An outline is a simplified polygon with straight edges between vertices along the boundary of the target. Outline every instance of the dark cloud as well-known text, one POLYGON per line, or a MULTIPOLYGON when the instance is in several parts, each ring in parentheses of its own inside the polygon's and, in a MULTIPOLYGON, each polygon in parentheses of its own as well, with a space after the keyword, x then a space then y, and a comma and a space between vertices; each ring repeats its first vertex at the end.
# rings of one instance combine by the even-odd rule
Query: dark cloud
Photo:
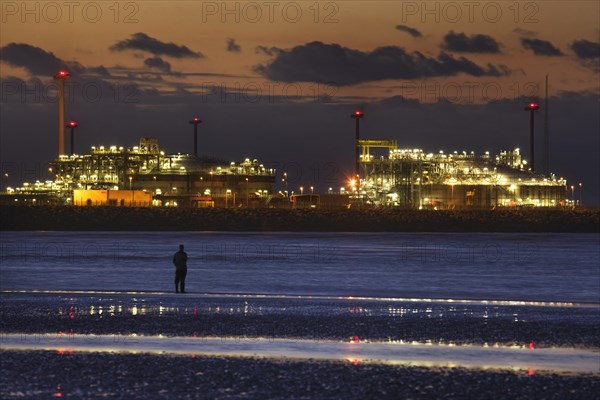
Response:
POLYGON ((526 37, 534 37, 538 34, 536 32, 528 30, 521 28, 515 28, 514 30, 513 28, 513 32, 521 36, 526 37))
POLYGON ((538 39, 526 38, 521 39, 522 46, 526 49, 532 50, 535 55, 550 56, 561 56, 564 54, 550 42, 548 41, 538 39))
POLYGON ((592 42, 584 39, 573 42, 570 46, 572 50, 573 50, 583 66, 590 69, 596 73, 600 73, 600 43, 596 42, 592 42))
POLYGON ((422 37, 422 33, 416 29, 408 27, 409 26, 403 25, 397 25, 395 28, 400 31, 403 32, 407 33, 413 37, 422 37))
POLYGON ((171 64, 163 60, 159 57, 151 57, 153 58, 148 58, 144 61, 144 65, 150 68, 154 68, 164 72, 166 73, 170 73, 171 71, 171 64))
POLYGON ((494 66, 488 63, 487 67, 482 67, 463 57, 456 58, 443 52, 439 54, 437 58, 426 56, 419 52, 410 53, 397 46, 389 46, 377 48, 369 53, 344 47, 337 44, 325 44, 321 42, 312 42, 286 50, 278 50, 274 59, 266 64, 256 66, 255 71, 271 80, 286 82, 312 82, 323 83, 335 86, 344 86, 353 85, 365 82, 392 79, 414 79, 426 77, 447 76, 452 76, 463 73, 473 76, 502 76, 510 74, 505 66, 494 66))
POLYGON ((68 69, 72 72, 81 72, 85 69, 82 65, 76 62, 67 62, 62 60, 55 56, 52 52, 48 52, 41 48, 23 43, 10 43, 0 49, 0 59, 12 66, 24 68, 32 74, 44 76, 52 76, 56 74, 59 69, 68 69))
POLYGON ((227 41, 227 46, 226 50, 229 52, 241 52, 241 46, 234 41, 236 40, 232 38, 228 38, 227 41))
POLYGON ((282 52, 282 49, 280 49, 276 47, 269 47, 260 45, 255 48, 255 53, 258 54, 264 54, 270 56, 274 56, 282 52))
POLYGON ((444 37, 444 41, 441 47, 446 50, 458 52, 477 53, 500 53, 500 45, 495 39, 490 36, 482 34, 479 34, 468 36, 464 33, 457 33, 451 31, 444 37))
POLYGON ((132 35, 131 39, 126 39, 118 42, 109 49, 113 51, 136 50, 149 52, 155 55, 162 55, 177 58, 183 58, 187 57, 194 58, 202 58, 205 56, 200 52, 194 52, 184 45, 178 45, 172 42, 166 43, 151 37, 144 33, 139 32, 132 35))
POLYGON ((600 43, 596 42, 592 42, 584 39, 573 42, 570 46, 573 51, 574 51, 578 58, 583 59, 596 59, 600 58, 600 43))
POLYGON ((91 67, 86 69, 86 72, 99 75, 99 76, 108 77, 110 76, 110 71, 109 73, 108 69, 101 65, 102 66, 95 67, 91 67))

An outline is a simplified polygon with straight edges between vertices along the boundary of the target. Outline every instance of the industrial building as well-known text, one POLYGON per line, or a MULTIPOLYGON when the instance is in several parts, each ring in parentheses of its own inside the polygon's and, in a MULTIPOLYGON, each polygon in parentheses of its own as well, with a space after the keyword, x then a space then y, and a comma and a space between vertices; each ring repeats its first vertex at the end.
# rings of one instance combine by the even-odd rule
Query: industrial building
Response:
MULTIPOLYGON (((58 157, 49 168, 55 179, 22 186, 0 195, 0 203, 24 202, 30 204, 69 204, 77 206, 110 206, 255 207, 332 208, 358 206, 392 206, 413 209, 450 209, 491 208, 501 206, 539 206, 548 207, 574 205, 573 199, 568 200, 566 181, 553 175, 547 176, 535 172, 533 163, 534 151, 534 113, 541 107, 535 102, 528 103, 524 110, 530 113, 530 166, 521 156, 519 149, 502 152, 495 157, 470 153, 426 153, 420 149, 400 149, 396 140, 360 140, 360 121, 366 115, 361 111, 352 112, 351 118, 355 120, 355 149, 354 176, 348 184, 348 193, 343 187, 339 193, 314 194, 312 186, 310 195, 275 192, 275 170, 266 168, 256 160, 246 159, 240 163, 230 163, 198 156, 198 125, 203 122, 197 116, 188 122, 195 128, 193 154, 166 154, 160 150, 158 140, 150 137, 141 138, 138 146, 130 147, 105 146, 92 147, 89 154, 74 154, 74 130, 79 126, 74 120, 65 125, 64 114, 64 83, 71 75, 62 69, 54 78, 59 81, 59 112, 58 157), (65 155, 65 127, 70 129, 71 155, 65 155)), ((545 165, 548 170, 548 136, 546 130, 545 145, 545 165)))
POLYGON ((228 164, 222 161, 185 154, 166 154, 160 150, 157 138, 140 138, 139 145, 133 147, 101 146, 92 148, 89 154, 62 155, 51 163, 51 169, 55 175, 55 180, 43 183, 25 184, 20 188, 7 190, 9 197, 23 201, 43 203, 71 204, 78 206, 172 206, 195 207, 235 207, 239 206, 256 207, 267 203, 273 194, 275 187, 275 170, 266 168, 256 160, 246 159, 240 163, 232 162, 228 164))
POLYGON ((566 180, 533 172, 522 158, 519 149, 504 151, 494 157, 489 154, 477 155, 473 152, 427 153, 420 149, 400 149, 396 140, 357 140, 360 151, 359 160, 362 171, 360 180, 357 185, 356 180, 352 182, 356 200, 375 205, 394 206, 416 209, 448 209, 491 208, 499 206, 555 206, 568 205, 566 180), (384 150, 387 154, 375 154, 384 150))
POLYGON ((112 206, 247 207, 336 208, 342 207, 388 206, 412 209, 463 209, 526 206, 544 207, 573 206, 573 201, 569 199, 565 179, 533 172, 517 149, 492 156, 488 153, 477 155, 472 152, 426 153, 420 149, 400 149, 396 140, 359 140, 359 180, 353 179, 340 194, 332 193, 288 196, 277 194, 275 170, 266 168, 256 160, 245 159, 242 163, 226 163, 211 159, 185 154, 164 154, 155 138, 141 138, 137 146, 127 148, 112 146, 92 147, 90 154, 63 155, 51 163, 55 180, 28 184, 16 189, 9 188, 0 198, 1 203, 19 201, 31 204, 69 204, 77 206, 112 206))

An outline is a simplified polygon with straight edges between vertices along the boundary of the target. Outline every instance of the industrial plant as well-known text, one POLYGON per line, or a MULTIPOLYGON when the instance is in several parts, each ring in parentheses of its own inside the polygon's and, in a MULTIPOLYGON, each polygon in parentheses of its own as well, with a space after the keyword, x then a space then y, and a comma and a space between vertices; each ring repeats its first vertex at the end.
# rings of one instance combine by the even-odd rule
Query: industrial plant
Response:
MULTIPOLYGON (((64 80, 69 78, 68 72, 60 71, 55 78, 61 82, 59 109, 59 155, 49 166, 53 179, 43 182, 25 183, 20 187, 7 189, 0 197, 1 203, 56 204, 77 206, 178 207, 265 207, 324 208, 385 206, 412 209, 457 209, 507 207, 554 207, 575 205, 574 199, 569 200, 566 180, 551 174, 539 174, 534 167, 534 114, 540 105, 532 102, 524 108, 530 114, 529 163, 523 159, 520 150, 503 151, 493 156, 487 153, 480 155, 464 151, 428 153, 420 149, 400 148, 396 140, 366 140, 360 138, 360 120, 365 116, 361 110, 351 114, 355 122, 354 176, 335 194, 331 188, 326 194, 314 193, 314 187, 305 195, 301 186, 298 193, 276 190, 276 170, 267 168, 256 159, 247 158, 241 162, 226 162, 198 156, 198 126, 203 121, 196 117, 188 122, 195 128, 193 154, 167 154, 159 148, 158 138, 142 137, 137 145, 132 147, 110 146, 92 147, 89 154, 74 154, 74 131, 79 125, 74 121, 64 124, 64 80), (65 155, 64 128, 70 128, 71 154, 65 155)), ((548 164, 548 137, 546 137, 545 170, 548 164)))
POLYGON ((447 209, 488 208, 500 206, 567 206, 566 180, 552 176, 548 177, 530 171, 526 161, 522 159, 519 149, 502 152, 494 157, 487 153, 478 156, 472 152, 434 153, 426 153, 420 149, 399 149, 396 140, 358 140, 363 153, 359 155, 364 178, 351 183, 360 196, 373 205, 397 206, 422 209, 447 209), (378 156, 372 154, 372 149, 386 149, 389 154, 378 156))
POLYGON ((61 204, 71 204, 75 206, 159 206, 212 207, 261 206, 274 191, 275 170, 266 168, 256 160, 246 159, 239 163, 226 164, 218 161, 187 154, 166 154, 160 150, 157 138, 143 137, 137 146, 130 147, 104 146, 92 147, 89 154, 62 155, 52 162, 50 169, 56 178, 43 183, 27 184, 20 188, 7 190, 9 197, 20 198, 24 201, 61 204))

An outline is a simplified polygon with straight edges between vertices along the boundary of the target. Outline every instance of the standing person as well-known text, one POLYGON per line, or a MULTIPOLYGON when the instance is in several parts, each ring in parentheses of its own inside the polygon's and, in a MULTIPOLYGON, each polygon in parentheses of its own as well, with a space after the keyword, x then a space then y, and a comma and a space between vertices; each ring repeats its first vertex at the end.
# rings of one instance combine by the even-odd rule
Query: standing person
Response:
POLYGON ((182 243, 179 247, 179 251, 174 254, 173 259, 173 263, 176 267, 175 276, 175 283, 176 293, 185 293, 185 281, 187 273, 187 255, 184 251, 184 246, 182 243))

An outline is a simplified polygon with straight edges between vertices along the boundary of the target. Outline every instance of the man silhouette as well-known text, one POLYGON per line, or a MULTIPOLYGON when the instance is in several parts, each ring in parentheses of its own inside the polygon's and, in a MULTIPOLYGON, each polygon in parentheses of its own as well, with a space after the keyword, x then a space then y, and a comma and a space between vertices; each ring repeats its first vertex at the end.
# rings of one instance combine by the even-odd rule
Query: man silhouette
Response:
POLYGON ((173 263, 176 267, 175 274, 175 283, 176 293, 185 293, 185 280, 187 273, 187 255, 184 251, 184 246, 182 243, 179 247, 179 251, 174 254, 173 259, 173 263))

